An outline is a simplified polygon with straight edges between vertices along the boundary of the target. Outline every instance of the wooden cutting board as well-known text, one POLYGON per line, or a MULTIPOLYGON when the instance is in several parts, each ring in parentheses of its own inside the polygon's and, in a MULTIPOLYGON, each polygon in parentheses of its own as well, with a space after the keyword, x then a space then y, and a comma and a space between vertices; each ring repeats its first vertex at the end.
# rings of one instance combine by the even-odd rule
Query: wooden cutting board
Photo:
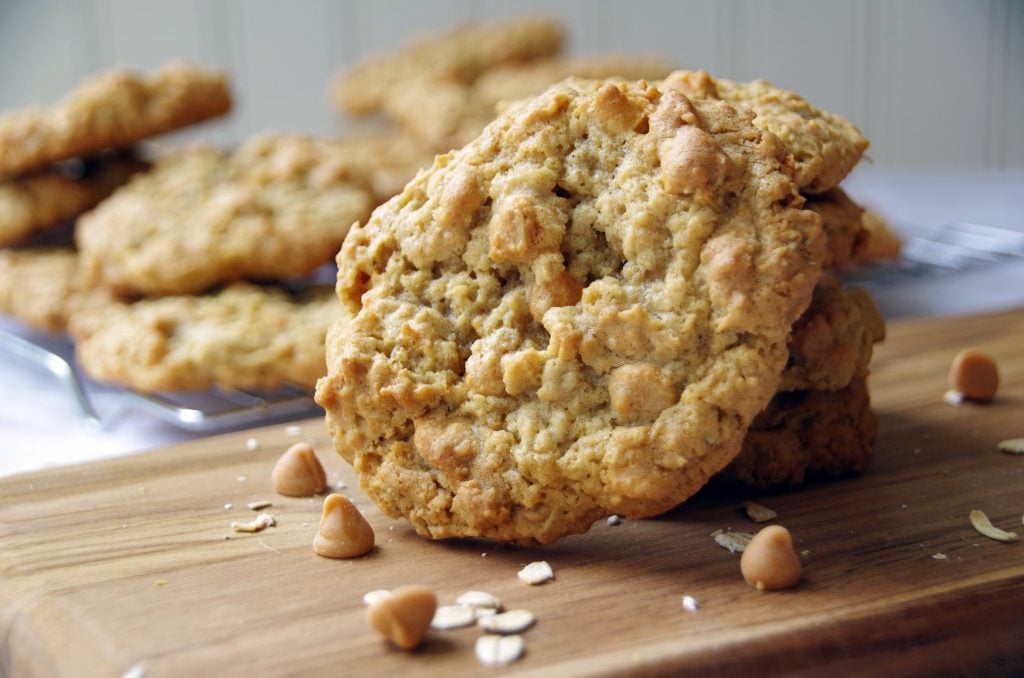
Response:
POLYGON ((1024 310, 976 318, 914 321, 895 326, 875 359, 871 385, 882 425, 874 463, 863 476, 776 493, 708 491, 660 519, 595 525, 590 533, 532 550, 484 543, 432 543, 418 538, 405 523, 384 518, 356 488, 351 470, 331 452, 321 420, 225 435, 145 454, 0 479, 0 674, 14 676, 119 676, 131 668, 149 675, 491 674, 474 657, 475 628, 433 633, 422 648, 410 654, 393 649, 369 631, 361 598, 369 590, 418 583, 434 587, 443 603, 470 589, 489 591, 511 608, 531 609, 539 622, 525 633, 526 657, 501 672, 553 675, 702 672, 880 673, 886 675, 936 672, 1019 673, 1024 670, 1024 542, 1000 543, 978 535, 967 521, 971 509, 983 509, 998 526, 1024 534, 1024 458, 996 451, 999 439, 1024 436, 1024 310), (312 437, 333 482, 341 481, 376 529, 378 549, 362 559, 332 562, 311 551, 322 500, 275 497, 269 482, 271 464, 288 444, 312 437), (756 531, 738 507, 748 497, 770 506, 796 537, 806 579, 794 590, 763 594, 742 582, 738 556, 718 547, 708 534, 719 528, 756 531), (990 351, 1000 362, 1004 383, 997 403, 953 408, 941 401, 950 358, 967 345, 990 351), (233 534, 228 523, 253 517, 245 503, 268 498, 279 525, 256 535, 233 534), (554 567, 555 581, 529 588, 515 578, 522 565, 544 558, 554 567), (682 610, 681 595, 697 598, 699 612, 682 610))

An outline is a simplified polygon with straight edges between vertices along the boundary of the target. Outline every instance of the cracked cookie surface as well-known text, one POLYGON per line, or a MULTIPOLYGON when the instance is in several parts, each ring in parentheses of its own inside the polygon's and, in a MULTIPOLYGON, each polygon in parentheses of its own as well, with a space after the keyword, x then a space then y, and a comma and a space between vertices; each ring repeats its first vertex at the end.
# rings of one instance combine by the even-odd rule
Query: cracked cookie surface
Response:
POLYGON ((648 84, 569 81, 508 109, 471 144, 443 157, 348 235, 339 256, 338 289, 344 313, 327 338, 328 374, 316 388, 337 450, 356 467, 363 489, 391 516, 405 516, 421 535, 433 538, 476 537, 523 543, 545 543, 588 528, 594 520, 611 513, 634 517, 657 514, 685 500, 737 454, 749 422, 765 407, 779 384, 790 328, 809 303, 825 248, 818 215, 802 209, 785 148, 751 123, 752 116, 718 100, 695 99, 648 84))
POLYGON ((742 83, 714 78, 702 71, 677 71, 663 80, 662 87, 676 89, 689 96, 719 98, 736 106, 749 109, 756 114, 754 125, 778 136, 793 157, 796 167, 795 181, 802 192, 816 194, 835 188, 860 160, 870 143, 853 124, 841 116, 817 108, 796 93, 776 87, 763 80, 742 83))

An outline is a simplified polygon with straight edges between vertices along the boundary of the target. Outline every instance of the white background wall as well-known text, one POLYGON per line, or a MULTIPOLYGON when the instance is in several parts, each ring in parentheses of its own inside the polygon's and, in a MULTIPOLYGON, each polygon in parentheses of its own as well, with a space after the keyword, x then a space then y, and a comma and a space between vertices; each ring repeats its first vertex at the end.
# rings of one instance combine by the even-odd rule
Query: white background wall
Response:
POLYGON ((704 68, 713 74, 740 79, 762 77, 800 92, 814 103, 852 118, 872 140, 871 157, 878 167, 942 166, 1003 168, 1024 166, 1024 1, 1018 0, 609 0, 567 0, 562 2, 483 0, 291 0, 0 0, 0 110, 59 98, 83 75, 117 64, 150 69, 173 57, 184 57, 230 70, 238 104, 232 119, 186 134, 232 143, 249 134, 268 129, 331 133, 344 130, 347 124, 330 110, 324 93, 332 75, 361 56, 392 48, 419 32, 451 26, 457 22, 513 15, 530 11, 558 15, 569 28, 571 53, 610 51, 662 54, 681 67, 704 68))

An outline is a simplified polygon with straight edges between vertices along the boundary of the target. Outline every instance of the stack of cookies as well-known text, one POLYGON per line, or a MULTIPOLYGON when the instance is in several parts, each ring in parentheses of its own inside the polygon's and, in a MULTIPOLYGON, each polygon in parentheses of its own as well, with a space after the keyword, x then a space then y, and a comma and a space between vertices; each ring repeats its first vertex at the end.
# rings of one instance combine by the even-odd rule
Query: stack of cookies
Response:
POLYGON ((226 113, 232 104, 223 76, 177 62, 148 77, 117 70, 88 80, 72 94, 50 108, 30 107, 0 118, 0 311, 11 313, 32 326, 47 331, 63 331, 70 313, 93 295, 85 294, 74 275, 76 257, 65 232, 54 231, 99 203, 146 165, 131 150, 138 141, 226 113))
POLYGON ((352 221, 365 218, 378 202, 396 192, 407 177, 395 178, 407 156, 387 138, 330 142, 299 135, 270 135, 250 139, 231 153, 200 145, 157 158, 150 167, 125 158, 123 150, 148 137, 226 113, 232 105, 225 76, 188 65, 173 64, 151 76, 117 72, 95 77, 50 109, 31 108, 0 118, 0 171, 19 173, 82 154, 87 172, 73 178, 63 166, 8 180, 0 194, 0 227, 11 234, 4 244, 18 244, 0 255, 0 309, 41 330, 71 332, 80 364, 92 377, 146 391, 205 390, 212 386, 273 389, 289 383, 310 389, 324 370, 324 336, 338 313, 330 285, 311 285, 310 275, 334 257, 352 221), (39 247, 33 233, 77 217, 73 231, 57 246, 39 247), (371 152, 388 153, 388 162, 369 163, 365 158, 371 152))
MULTIPOLYGON (((338 291, 344 314, 328 336, 328 373, 316 389, 336 448, 360 473, 362 487, 389 516, 404 516, 425 538, 476 537, 528 544, 551 542, 611 514, 637 518, 661 513, 685 500, 716 476, 758 486, 799 482, 808 472, 840 473, 861 467, 870 452, 876 425, 864 385, 873 346, 885 329, 874 303, 864 292, 844 290, 829 273, 856 262, 866 243, 862 212, 838 187, 869 144, 852 124, 768 83, 719 81, 702 72, 678 71, 657 82, 571 79, 509 106, 468 145, 442 156, 349 234, 338 257, 338 291)), ((359 90, 355 77, 339 92, 346 106, 359 90)), ((482 78, 474 71, 454 83, 474 91, 482 78)), ((387 102, 389 87, 381 87, 375 100, 387 102)))

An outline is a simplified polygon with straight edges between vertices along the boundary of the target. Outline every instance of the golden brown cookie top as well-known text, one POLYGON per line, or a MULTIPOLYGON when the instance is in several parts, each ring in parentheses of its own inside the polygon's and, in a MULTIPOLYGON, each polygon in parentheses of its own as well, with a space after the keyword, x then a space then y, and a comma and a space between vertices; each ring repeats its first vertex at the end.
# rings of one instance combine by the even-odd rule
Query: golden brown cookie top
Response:
POLYGON ((62 100, 48 107, 32 106, 0 116, 0 176, 11 176, 75 156, 90 155, 104 149, 127 147, 140 140, 225 114, 231 109, 231 98, 226 78, 223 74, 182 62, 172 62, 149 76, 120 69, 92 76, 62 100))
POLYGON ((870 143, 851 122, 840 116, 817 108, 796 93, 776 87, 763 80, 741 83, 723 79, 716 79, 701 71, 678 71, 666 77, 663 87, 680 91, 689 96, 718 98, 739 107, 747 108, 755 113, 754 125, 778 136, 792 155, 796 166, 796 184, 802 192, 815 194, 824 192, 837 186, 859 161, 870 143))
POLYGON ((416 79, 395 90, 385 100, 384 109, 401 127, 437 150, 444 151, 460 147, 477 136, 487 124, 497 116, 499 104, 537 95, 553 84, 570 77, 593 79, 620 78, 624 80, 654 79, 664 77, 672 68, 661 58, 646 56, 606 55, 569 58, 555 57, 499 66, 484 72, 475 82, 469 83, 448 79, 416 79))
POLYGON ((334 257, 352 222, 368 216, 373 202, 362 177, 355 175, 346 154, 330 143, 301 135, 270 135, 252 138, 230 154, 201 145, 160 159, 150 172, 139 175, 79 221, 76 238, 82 259, 82 271, 90 285, 108 287, 120 295, 155 296, 201 292, 219 284, 248 279, 277 280, 308 274, 334 257))
POLYGON ((694 99, 644 83, 570 81, 509 108, 470 145, 442 157, 349 235, 339 255, 338 292, 346 313, 328 338, 328 376, 318 383, 317 401, 325 408, 336 448, 360 473, 362 486, 390 516, 404 515, 424 537, 479 537, 525 543, 544 543, 587 528, 602 515, 648 516, 666 510, 688 497, 737 453, 747 426, 775 392, 785 362, 789 328, 807 305, 820 271, 823 244, 819 217, 802 209, 784 147, 751 123, 752 115, 717 100, 694 99))
POLYGON ((472 82, 489 68, 504 64, 520 62, 557 53, 562 45, 564 33, 560 23, 545 17, 523 17, 502 21, 465 25, 444 34, 422 38, 395 52, 372 57, 341 75, 334 86, 333 97, 340 111, 352 113, 366 113, 382 110, 384 102, 395 88, 401 88, 404 82, 420 79, 472 82))
POLYGON ((76 343, 76 354, 83 369, 94 378, 144 391, 204 390, 216 386, 245 389, 273 389, 289 384, 311 388, 324 372, 324 343, 327 329, 340 313, 330 287, 313 288, 294 296, 280 289, 237 283, 217 292, 200 296, 176 296, 130 303, 113 303, 71 316, 70 329, 76 343))

